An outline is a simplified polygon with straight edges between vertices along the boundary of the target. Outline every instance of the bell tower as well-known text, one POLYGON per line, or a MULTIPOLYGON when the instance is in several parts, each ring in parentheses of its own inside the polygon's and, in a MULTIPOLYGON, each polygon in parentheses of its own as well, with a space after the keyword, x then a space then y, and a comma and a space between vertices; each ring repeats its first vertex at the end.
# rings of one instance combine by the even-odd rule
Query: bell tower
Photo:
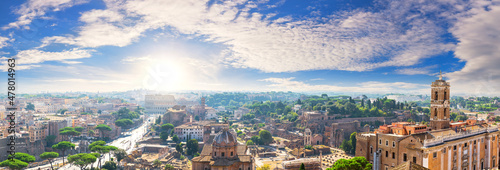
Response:
POLYGON ((430 121, 431 129, 436 130, 442 129, 446 129, 450 127, 450 85, 449 83, 442 79, 442 75, 440 70, 439 79, 432 83, 431 88, 430 117, 430 121))

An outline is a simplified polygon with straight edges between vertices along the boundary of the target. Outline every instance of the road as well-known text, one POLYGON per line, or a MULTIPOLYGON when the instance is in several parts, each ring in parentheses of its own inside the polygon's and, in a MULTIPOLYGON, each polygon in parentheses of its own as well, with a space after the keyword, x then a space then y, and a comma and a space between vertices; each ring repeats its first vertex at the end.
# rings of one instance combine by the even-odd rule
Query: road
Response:
MULTIPOLYGON (((147 131, 148 127, 149 128, 148 124, 155 121, 156 116, 150 116, 149 118, 145 120, 143 124, 139 127, 135 129, 130 132, 123 132, 124 134, 126 133, 131 134, 126 136, 118 138, 111 142, 106 145, 110 145, 123 149, 129 154, 133 151, 137 142, 144 136, 147 131)), ((39 168, 42 170, 46 170, 50 169, 50 164, 46 164, 48 165, 37 166, 37 167, 28 168, 28 170, 38 170, 39 168)), ((68 164, 67 164, 59 169, 70 170, 79 170, 79 167, 68 164)), ((109 155, 110 154, 104 154, 102 157, 101 161, 101 165, 104 165, 104 161, 105 162, 110 160, 109 155)), ((54 161, 53 165, 57 164, 62 163, 62 158, 58 158, 54 161)), ((93 167, 97 167, 99 159, 94 163, 93 167)), ((66 159, 65 162, 67 161, 66 159)), ((89 165, 88 168, 90 167, 89 165)))

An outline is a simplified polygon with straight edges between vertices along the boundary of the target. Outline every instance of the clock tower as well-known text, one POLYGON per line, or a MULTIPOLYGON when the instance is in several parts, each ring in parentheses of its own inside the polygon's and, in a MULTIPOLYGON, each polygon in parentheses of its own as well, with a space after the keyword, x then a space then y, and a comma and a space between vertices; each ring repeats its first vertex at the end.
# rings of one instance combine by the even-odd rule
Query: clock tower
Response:
POLYGON ((439 79, 432 83, 431 88, 430 117, 430 121, 431 129, 436 130, 442 129, 446 129, 450 127, 450 85, 449 83, 442 79, 442 75, 440 71, 439 79))

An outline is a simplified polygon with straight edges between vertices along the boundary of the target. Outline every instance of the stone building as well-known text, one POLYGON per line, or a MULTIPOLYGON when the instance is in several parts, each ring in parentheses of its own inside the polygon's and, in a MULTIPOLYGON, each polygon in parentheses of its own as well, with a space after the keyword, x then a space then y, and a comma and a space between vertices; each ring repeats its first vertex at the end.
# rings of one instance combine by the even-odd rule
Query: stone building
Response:
POLYGON ((150 114, 164 114, 167 110, 168 109, 174 106, 176 103, 175 99, 173 95, 161 95, 158 94, 154 95, 145 95, 145 113, 150 114))
POLYGON ((375 170, 381 169, 386 170, 394 168, 406 163, 411 162, 432 170, 456 170, 497 169, 500 167, 498 158, 500 151, 498 146, 500 133, 498 127, 489 125, 479 121, 471 121, 450 123, 449 116, 449 89, 450 85, 441 78, 432 83, 431 118, 431 122, 430 126, 416 124, 408 122, 399 122, 381 126, 375 132, 367 133, 360 133, 356 136, 357 140, 356 145, 356 156, 362 156, 367 158, 373 165, 375 170))
POLYGON ((430 112, 431 110, 430 122, 432 129, 438 130, 441 129, 446 129, 450 127, 449 119, 450 117, 450 101, 449 103, 450 95, 450 84, 444 80, 442 78, 441 72, 440 75, 439 79, 434 82, 432 82, 431 89, 431 101, 430 112))
POLYGON ((347 122, 333 123, 331 124, 331 128, 330 141, 329 139, 330 146, 336 147, 340 147, 340 146, 344 139, 348 139, 350 135, 354 132, 366 132, 370 131, 369 126, 365 126, 361 127, 359 121, 355 120, 351 122, 347 122))
POLYGON ((177 105, 173 107, 168 109, 164 115, 162 117, 162 124, 169 123, 174 124, 172 125, 177 126, 188 122, 189 120, 190 115, 188 115, 186 110, 186 106, 181 106, 177 105))
POLYGON ((254 170, 254 160, 252 156, 247 153, 247 145, 239 144, 235 135, 229 132, 228 128, 225 128, 215 136, 211 144, 205 144, 201 153, 200 156, 196 157, 192 159, 192 169, 195 170, 254 170))

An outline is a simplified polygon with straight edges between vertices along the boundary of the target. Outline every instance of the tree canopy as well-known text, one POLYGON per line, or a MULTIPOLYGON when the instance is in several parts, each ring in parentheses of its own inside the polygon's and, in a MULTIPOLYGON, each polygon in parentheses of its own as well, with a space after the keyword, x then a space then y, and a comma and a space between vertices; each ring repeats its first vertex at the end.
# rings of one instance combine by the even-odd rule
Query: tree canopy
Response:
POLYGON ((187 143, 186 145, 187 149, 187 153, 188 155, 192 155, 198 152, 199 147, 198 145, 198 141, 195 139, 190 139, 187 143))
POLYGON ((28 166, 28 163, 15 159, 7 159, 7 160, 0 162, 0 167, 8 167, 13 170, 19 170, 24 168, 28 166))
MULTIPOLYGON (((26 162, 35 162, 36 158, 33 156, 26 153, 17 152, 14 154, 14 158, 21 161, 26 162)), ((12 159, 12 155, 8 155, 9 160, 11 157, 12 159)))
POLYGON ((90 164, 94 163, 97 159, 94 155, 95 154, 84 153, 80 153, 78 154, 72 155, 67 158, 69 163, 70 163, 77 166, 82 170, 86 169, 86 167, 90 164))
POLYGON ((128 127, 134 124, 134 122, 130 119, 119 119, 115 121, 115 125, 124 128, 128 127))
POLYGON ((351 159, 340 159, 336 161, 334 165, 333 164, 331 168, 327 168, 327 170, 371 170, 372 168, 372 164, 367 161, 365 157, 355 157, 351 159))
POLYGON ((59 142, 59 143, 52 146, 53 149, 61 150, 63 153, 63 164, 64 162, 65 151, 68 149, 75 148, 75 144, 71 144, 73 143, 66 141, 63 141, 59 142))
POLYGON ((56 152, 45 152, 41 154, 40 157, 42 159, 47 159, 49 162, 51 166, 51 169, 53 169, 52 162, 53 164, 53 159, 57 158, 58 156, 59 158, 59 154, 56 152))
POLYGON ((272 136, 270 132, 266 130, 261 130, 260 132, 259 130, 259 135, 260 139, 262 142, 262 144, 266 145, 270 144, 273 140, 272 136))

